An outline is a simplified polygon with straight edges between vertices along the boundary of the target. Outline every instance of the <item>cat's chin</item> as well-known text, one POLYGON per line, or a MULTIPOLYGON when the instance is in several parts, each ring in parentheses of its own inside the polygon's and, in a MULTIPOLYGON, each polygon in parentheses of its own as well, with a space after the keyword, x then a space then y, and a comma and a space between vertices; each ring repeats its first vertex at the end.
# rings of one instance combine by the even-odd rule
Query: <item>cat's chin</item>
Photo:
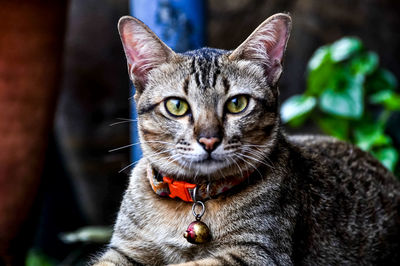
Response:
POLYGON ((200 161, 188 163, 184 162, 176 162, 181 167, 169 167, 168 169, 164 169, 161 167, 157 167, 157 165, 153 165, 155 169, 167 176, 171 177, 176 180, 185 181, 193 183, 200 183, 206 180, 209 182, 214 181, 225 178, 229 178, 231 176, 242 175, 250 169, 239 169, 237 165, 232 165, 229 161, 221 160, 209 159, 205 159, 200 161))
POLYGON ((228 166, 230 164, 226 161, 222 160, 208 159, 204 159, 206 160, 196 161, 198 162, 193 162, 190 169, 189 170, 197 172, 200 174, 206 175, 210 175, 219 173, 228 166))

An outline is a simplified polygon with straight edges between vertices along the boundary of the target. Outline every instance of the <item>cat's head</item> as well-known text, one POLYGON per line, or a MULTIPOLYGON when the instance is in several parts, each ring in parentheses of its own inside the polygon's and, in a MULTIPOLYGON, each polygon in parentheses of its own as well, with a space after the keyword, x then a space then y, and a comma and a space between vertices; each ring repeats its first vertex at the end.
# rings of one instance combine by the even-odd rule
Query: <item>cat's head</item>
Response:
POLYGON ((129 75, 136 88, 135 98, 138 114, 139 133, 144 156, 156 170, 175 178, 199 183, 203 179, 212 180, 253 171, 262 164, 269 164, 268 155, 274 145, 279 128, 278 97, 277 83, 282 71, 282 60, 290 32, 291 20, 287 14, 277 14, 264 21, 235 51, 229 51, 205 48, 181 54, 175 53, 168 47, 142 22, 132 17, 124 17, 120 19, 119 30, 127 60, 129 75))

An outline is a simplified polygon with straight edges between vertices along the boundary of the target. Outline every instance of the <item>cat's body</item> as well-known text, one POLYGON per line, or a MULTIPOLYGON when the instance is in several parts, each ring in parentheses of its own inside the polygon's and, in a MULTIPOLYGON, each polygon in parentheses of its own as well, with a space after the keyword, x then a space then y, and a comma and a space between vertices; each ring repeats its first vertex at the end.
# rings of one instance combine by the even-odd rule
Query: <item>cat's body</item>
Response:
POLYGON ((144 156, 133 170, 128 188, 125 194, 108 251, 100 259, 97 265, 129 265, 137 263, 153 265, 185 263, 189 265, 299 265, 326 265, 345 264, 362 265, 387 263, 394 265, 400 263, 400 186, 391 173, 368 154, 348 144, 325 137, 308 136, 286 137, 280 128, 276 85, 281 71, 281 60, 289 33, 290 17, 281 13, 266 21, 234 52, 204 49, 178 56, 166 48, 141 22, 127 17, 120 24, 120 31, 128 61, 129 72, 137 89, 135 97, 138 106, 139 126, 144 156), (205 213, 201 220, 209 226, 212 236, 211 242, 197 245, 189 243, 182 235, 192 220, 192 203, 158 196, 153 190, 148 179, 148 169, 154 169, 175 179, 197 184, 214 182, 247 172, 252 173, 246 180, 212 199, 205 201, 205 213))

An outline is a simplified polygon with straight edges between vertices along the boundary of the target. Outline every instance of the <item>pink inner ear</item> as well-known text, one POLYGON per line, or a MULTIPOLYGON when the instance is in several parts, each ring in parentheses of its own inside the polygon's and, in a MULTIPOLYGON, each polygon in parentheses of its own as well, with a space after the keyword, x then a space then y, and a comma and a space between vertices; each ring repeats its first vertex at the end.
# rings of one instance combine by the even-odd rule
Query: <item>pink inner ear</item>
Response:
POLYGON ((167 52, 170 49, 164 45, 144 24, 134 19, 130 19, 123 21, 120 25, 120 32, 123 45, 129 68, 129 73, 132 79, 145 82, 149 71, 159 65, 167 61, 167 52))
POLYGON ((242 44, 243 48, 239 47, 239 55, 242 48, 243 50, 242 59, 248 59, 257 61, 263 64, 270 84, 275 84, 279 79, 282 69, 281 63, 285 50, 287 41, 289 36, 290 24, 290 18, 286 15, 275 15, 275 16, 267 20, 257 28, 255 32, 250 36, 246 42, 242 44))
POLYGON ((277 14, 264 22, 250 35, 248 39, 233 52, 230 57, 232 59, 244 59, 258 61, 267 67, 267 69, 274 65, 280 65, 285 50, 290 28, 290 17, 283 14, 277 14))
POLYGON ((126 54, 128 64, 130 69, 128 70, 131 72, 138 78, 144 78, 147 72, 151 70, 151 63, 150 65, 148 61, 147 63, 145 62, 149 59, 146 60, 145 51, 139 49, 139 47, 138 42, 132 40, 128 43, 124 43, 125 54, 126 54))
POLYGON ((130 66, 130 72, 134 74, 138 78, 144 78, 148 71, 150 71, 155 65, 157 63, 156 58, 151 58, 157 56, 157 52, 154 51, 153 54, 146 49, 149 45, 146 44, 146 41, 152 41, 145 38, 141 40, 141 34, 136 34, 130 32, 122 34, 123 43, 125 52, 127 59, 127 61, 130 66))
POLYGON ((275 28, 275 33, 276 33, 274 37, 275 40, 275 44, 271 45, 270 43, 267 43, 267 54, 269 55, 270 60, 272 64, 277 60, 280 62, 282 59, 284 53, 288 35, 288 28, 284 21, 278 19, 274 26, 275 28), (270 47, 268 47, 269 44, 270 47))

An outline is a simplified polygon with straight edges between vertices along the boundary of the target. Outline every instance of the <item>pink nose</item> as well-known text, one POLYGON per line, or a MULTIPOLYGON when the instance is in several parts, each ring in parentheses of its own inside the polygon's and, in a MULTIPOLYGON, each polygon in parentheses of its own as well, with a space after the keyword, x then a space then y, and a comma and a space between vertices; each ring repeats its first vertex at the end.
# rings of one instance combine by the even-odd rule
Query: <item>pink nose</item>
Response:
POLYGON ((200 137, 202 138, 198 139, 198 142, 202 144, 206 151, 210 152, 213 151, 220 142, 220 139, 216 137, 207 138, 205 137, 200 137))

